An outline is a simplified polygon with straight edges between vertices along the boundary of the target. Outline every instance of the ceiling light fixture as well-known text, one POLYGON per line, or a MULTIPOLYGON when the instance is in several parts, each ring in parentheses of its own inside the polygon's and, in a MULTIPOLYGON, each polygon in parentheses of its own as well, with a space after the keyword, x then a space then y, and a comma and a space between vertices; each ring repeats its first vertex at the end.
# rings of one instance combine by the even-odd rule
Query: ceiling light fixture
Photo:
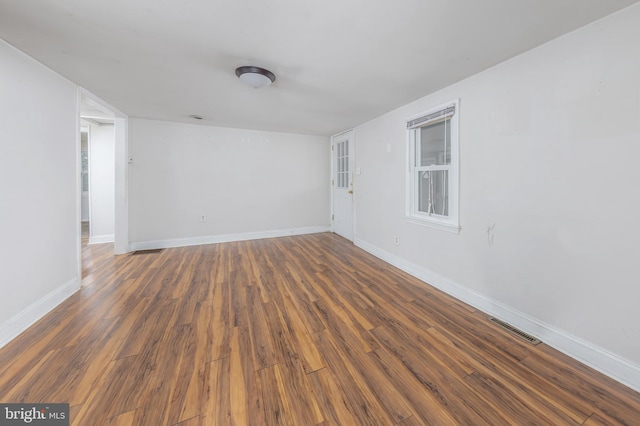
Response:
POLYGON ((266 87, 272 84, 276 79, 275 75, 271 72, 263 68, 258 67, 254 66, 242 66, 235 70, 236 75, 246 84, 254 88, 261 88, 266 87))

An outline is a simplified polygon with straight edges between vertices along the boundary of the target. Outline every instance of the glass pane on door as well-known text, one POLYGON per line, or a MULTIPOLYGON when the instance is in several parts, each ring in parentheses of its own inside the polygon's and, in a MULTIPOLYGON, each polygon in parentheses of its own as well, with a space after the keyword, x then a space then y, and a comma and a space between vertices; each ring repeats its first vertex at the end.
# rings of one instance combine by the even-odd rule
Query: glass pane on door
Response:
POLYGON ((342 141, 337 143, 336 151, 336 184, 338 188, 347 188, 349 184, 349 172, 348 141, 342 141))

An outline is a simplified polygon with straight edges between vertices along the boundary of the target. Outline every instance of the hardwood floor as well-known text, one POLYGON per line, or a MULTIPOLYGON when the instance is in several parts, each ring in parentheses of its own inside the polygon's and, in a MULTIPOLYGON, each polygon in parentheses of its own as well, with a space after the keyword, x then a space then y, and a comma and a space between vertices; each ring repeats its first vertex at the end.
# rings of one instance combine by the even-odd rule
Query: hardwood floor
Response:
POLYGON ((0 351, 0 402, 69 402, 73 425, 450 425, 522 425, 591 425, 640 424, 640 395, 543 344, 532 346, 498 328, 486 315, 434 289, 362 251, 331 233, 170 249, 157 253, 113 257, 111 245, 84 246, 84 288, 0 351))

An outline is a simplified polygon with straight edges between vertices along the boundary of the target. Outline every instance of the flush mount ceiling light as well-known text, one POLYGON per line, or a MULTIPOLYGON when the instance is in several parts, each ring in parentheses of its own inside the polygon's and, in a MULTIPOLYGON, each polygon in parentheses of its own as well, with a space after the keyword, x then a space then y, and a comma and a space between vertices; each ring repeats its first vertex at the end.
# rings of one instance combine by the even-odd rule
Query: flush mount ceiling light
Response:
POLYGON ((254 66, 242 66, 235 70, 236 75, 246 84, 254 88, 259 88, 266 87, 272 84, 276 79, 275 75, 271 72, 263 68, 258 67, 254 66))

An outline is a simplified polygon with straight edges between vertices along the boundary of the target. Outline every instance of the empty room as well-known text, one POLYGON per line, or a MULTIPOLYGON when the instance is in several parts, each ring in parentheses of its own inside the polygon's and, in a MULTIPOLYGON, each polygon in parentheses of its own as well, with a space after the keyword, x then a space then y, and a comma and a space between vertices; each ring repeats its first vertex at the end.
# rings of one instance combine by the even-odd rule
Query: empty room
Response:
POLYGON ((94 1, 0 0, 0 425, 527 425, 640 425, 640 245, 640 166, 640 2, 631 0, 341 1, 278 0, 94 1))

